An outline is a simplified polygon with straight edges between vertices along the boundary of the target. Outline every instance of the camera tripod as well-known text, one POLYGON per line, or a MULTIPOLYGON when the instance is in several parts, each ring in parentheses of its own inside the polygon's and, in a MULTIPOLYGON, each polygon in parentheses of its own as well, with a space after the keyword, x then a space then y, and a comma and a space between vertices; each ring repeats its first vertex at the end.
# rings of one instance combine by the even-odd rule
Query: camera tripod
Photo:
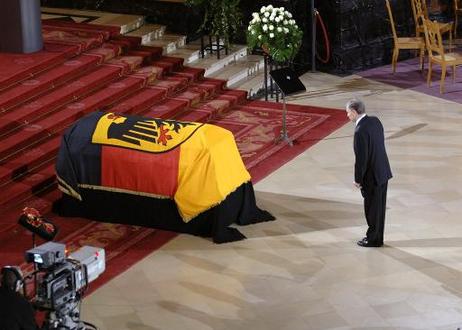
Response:
POLYGON ((75 301, 68 302, 61 308, 57 310, 49 310, 47 314, 43 325, 41 330, 98 330, 95 326, 89 323, 80 320, 80 301, 74 300, 75 301))

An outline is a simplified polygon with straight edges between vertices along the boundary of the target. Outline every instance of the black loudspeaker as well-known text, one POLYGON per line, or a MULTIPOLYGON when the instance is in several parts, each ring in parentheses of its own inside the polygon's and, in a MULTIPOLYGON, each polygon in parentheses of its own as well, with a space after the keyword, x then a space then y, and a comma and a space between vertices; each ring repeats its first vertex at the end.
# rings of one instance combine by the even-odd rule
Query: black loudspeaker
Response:
POLYGON ((40 0, 0 0, 0 52, 23 53, 30 53, 38 51, 43 48, 43 43, 41 27, 41 17, 40 0))

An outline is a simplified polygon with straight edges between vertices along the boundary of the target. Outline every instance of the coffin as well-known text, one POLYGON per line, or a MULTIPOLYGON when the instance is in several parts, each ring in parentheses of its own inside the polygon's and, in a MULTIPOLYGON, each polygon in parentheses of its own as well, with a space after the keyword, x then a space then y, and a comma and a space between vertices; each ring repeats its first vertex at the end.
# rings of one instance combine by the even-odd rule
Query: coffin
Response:
POLYGON ((111 113, 95 112, 78 121, 63 134, 56 165, 56 172, 59 188, 64 194, 54 208, 60 215, 84 217, 101 221, 138 225, 210 237, 217 243, 239 240, 246 237, 236 229, 228 226, 233 223, 244 225, 262 221, 275 220, 273 216, 257 207, 250 175, 244 165, 231 132, 218 126, 200 123, 122 115, 111 113))

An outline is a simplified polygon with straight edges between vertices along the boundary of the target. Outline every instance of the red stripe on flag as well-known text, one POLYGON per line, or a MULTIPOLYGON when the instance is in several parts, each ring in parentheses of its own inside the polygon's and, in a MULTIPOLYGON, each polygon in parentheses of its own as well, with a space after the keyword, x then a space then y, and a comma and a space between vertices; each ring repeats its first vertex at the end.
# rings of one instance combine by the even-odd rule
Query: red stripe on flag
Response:
POLYGON ((173 197, 177 189, 178 179, 179 153, 181 148, 176 148, 168 152, 160 153, 152 153, 111 146, 103 146, 101 156, 101 171, 102 175, 101 182, 101 186, 153 194, 173 197))

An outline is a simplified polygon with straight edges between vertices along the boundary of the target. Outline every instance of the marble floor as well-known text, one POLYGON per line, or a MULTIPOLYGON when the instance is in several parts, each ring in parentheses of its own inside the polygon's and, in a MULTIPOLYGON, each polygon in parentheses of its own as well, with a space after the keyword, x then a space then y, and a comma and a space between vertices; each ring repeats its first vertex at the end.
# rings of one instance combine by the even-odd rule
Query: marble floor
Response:
POLYGON ((353 157, 352 142, 353 124, 346 125, 255 185, 259 205, 276 215, 277 221, 239 228, 249 239, 239 242, 217 245, 198 237, 181 235, 87 297, 83 302, 82 319, 95 324, 101 330, 250 329, 254 330, 305 329, 455 329, 462 326, 462 158, 462 105, 438 98, 374 82, 354 75, 342 78, 320 73, 307 73, 301 78, 310 90, 290 102, 343 109, 346 102, 355 95, 366 102, 368 113, 378 116, 384 123, 388 152, 394 175, 389 184, 385 246, 381 248, 361 248, 354 243, 364 235, 366 229, 360 193, 352 186, 353 157))

